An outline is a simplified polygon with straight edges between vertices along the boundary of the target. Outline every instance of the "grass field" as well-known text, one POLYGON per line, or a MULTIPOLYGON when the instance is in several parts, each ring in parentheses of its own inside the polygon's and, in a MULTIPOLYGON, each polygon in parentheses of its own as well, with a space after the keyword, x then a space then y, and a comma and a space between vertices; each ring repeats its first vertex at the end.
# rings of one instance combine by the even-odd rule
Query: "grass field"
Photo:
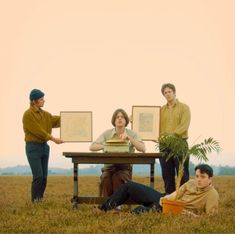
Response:
MULTIPOLYGON (((203 216, 196 218, 181 216, 173 217, 155 213, 151 213, 139 215, 132 214, 126 209, 120 212, 111 212, 105 213, 98 210, 92 205, 80 205, 78 210, 72 210, 70 200, 73 193, 73 182, 72 177, 58 176, 49 176, 44 202, 35 205, 30 202, 30 194, 31 176, 0 176, 0 233, 235 233, 235 177, 218 177, 214 178, 214 184, 220 195, 220 211, 218 215, 211 217, 203 216)), ((99 178, 95 177, 84 176, 79 178, 80 190, 80 195, 97 195, 99 178)), ((162 178, 156 176, 155 183, 155 188, 163 192, 162 178)), ((135 181, 148 185, 149 179, 146 177, 134 177, 135 181)))

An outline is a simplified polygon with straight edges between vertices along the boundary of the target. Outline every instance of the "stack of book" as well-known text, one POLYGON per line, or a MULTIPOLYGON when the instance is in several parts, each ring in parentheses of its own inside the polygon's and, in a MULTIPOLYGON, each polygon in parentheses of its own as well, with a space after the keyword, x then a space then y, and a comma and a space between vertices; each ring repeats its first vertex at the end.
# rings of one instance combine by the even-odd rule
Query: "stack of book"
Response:
POLYGON ((104 152, 129 152, 129 145, 128 141, 120 140, 117 139, 114 139, 110 140, 106 141, 106 142, 104 146, 104 152))

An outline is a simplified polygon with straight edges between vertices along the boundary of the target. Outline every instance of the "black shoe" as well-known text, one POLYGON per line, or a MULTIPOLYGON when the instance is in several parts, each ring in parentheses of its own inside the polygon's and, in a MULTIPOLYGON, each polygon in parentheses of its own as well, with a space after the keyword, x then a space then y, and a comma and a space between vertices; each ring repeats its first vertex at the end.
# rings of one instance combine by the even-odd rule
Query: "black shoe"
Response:
POLYGON ((155 204, 151 207, 152 211, 160 213, 162 212, 162 206, 159 205, 161 204, 155 204))
POLYGON ((107 210, 107 209, 105 205, 105 203, 98 205, 98 209, 102 210, 106 212, 107 210))
POLYGON ((116 203, 115 203, 110 200, 108 200, 106 201, 102 204, 97 207, 101 210, 102 210, 106 211, 114 209, 117 207, 116 203))
POLYGON ((36 198, 32 200, 32 204, 33 202, 34 204, 42 202, 42 198, 36 198))
POLYGON ((131 211, 131 213, 138 214, 140 214, 148 212, 153 208, 144 206, 140 205, 142 206, 138 206, 131 211))

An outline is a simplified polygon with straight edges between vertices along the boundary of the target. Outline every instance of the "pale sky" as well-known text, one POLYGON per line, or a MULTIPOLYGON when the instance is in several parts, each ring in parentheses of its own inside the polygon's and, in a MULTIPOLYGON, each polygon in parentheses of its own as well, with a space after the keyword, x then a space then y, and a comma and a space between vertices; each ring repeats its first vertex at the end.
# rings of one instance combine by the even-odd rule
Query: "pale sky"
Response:
MULTIPOLYGON (((235 89, 235 13, 235 1, 231 0, 177 0, 128 1, 92 0, 83 1, 75 0, 20 0, 0 0, 0 57, 1 97, 0 102, 1 114, 0 167, 20 165, 28 165, 25 153, 24 134, 22 128, 22 115, 29 105, 29 93, 34 87, 45 91, 45 104, 44 109, 59 116, 60 111, 93 111, 93 139, 97 138, 103 131, 111 127, 111 116, 115 109, 122 108, 131 114, 132 105, 165 105, 165 100, 161 94, 161 84, 169 82, 175 84, 178 99, 190 106, 192 117, 189 132, 189 144, 200 141, 208 137, 213 137, 220 142, 223 150, 219 155, 215 154, 209 156, 211 164, 235 166, 235 151, 234 147, 235 133, 235 111, 233 94, 235 89)), ((66 143, 59 146, 50 141, 51 151, 49 166, 68 168, 72 167, 71 159, 65 159, 61 153, 65 151, 89 151, 89 143, 66 143)), ((146 142, 148 152, 154 152, 154 143, 146 142)), ((53 130, 53 136, 58 137, 61 131, 53 130)))

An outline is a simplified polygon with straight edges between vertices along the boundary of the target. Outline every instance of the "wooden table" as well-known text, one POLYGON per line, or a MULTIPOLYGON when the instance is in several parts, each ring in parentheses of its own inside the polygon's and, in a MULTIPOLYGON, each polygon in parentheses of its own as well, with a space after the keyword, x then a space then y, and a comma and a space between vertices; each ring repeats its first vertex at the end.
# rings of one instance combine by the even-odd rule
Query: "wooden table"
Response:
POLYGON ((64 156, 72 159, 73 167, 73 173, 74 189, 73 196, 71 200, 73 204, 73 208, 77 208, 79 204, 83 203, 90 204, 98 204, 104 201, 106 199, 102 197, 83 197, 79 196, 78 175, 78 165, 81 164, 150 164, 150 186, 154 189, 154 171, 155 159, 161 157, 159 153, 112 153, 90 152, 63 152, 64 156))

